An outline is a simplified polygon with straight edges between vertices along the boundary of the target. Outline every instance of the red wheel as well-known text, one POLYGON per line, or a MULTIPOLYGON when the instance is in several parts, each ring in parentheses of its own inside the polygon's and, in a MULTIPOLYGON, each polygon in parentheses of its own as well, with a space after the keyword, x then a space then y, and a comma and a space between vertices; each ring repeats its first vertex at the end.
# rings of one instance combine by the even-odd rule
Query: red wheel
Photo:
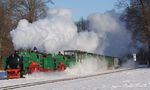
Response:
POLYGON ((29 66, 28 69, 29 67, 29 71, 31 71, 31 73, 40 71, 40 67, 37 62, 33 61, 29 66))
POLYGON ((59 69, 60 71, 64 71, 66 67, 64 63, 65 62, 61 62, 59 65, 59 69))

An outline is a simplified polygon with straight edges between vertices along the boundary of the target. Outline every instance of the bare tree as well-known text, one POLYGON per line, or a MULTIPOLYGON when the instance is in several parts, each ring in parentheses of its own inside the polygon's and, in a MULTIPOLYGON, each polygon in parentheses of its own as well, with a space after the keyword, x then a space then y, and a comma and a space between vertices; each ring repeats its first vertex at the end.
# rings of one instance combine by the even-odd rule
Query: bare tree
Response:
MULTIPOLYGON (((149 54, 150 56, 150 0, 132 0, 128 1, 128 4, 129 5, 125 5, 125 8, 124 6, 123 4, 124 10, 123 15, 122 13, 121 19, 126 22, 127 27, 132 33, 133 44, 132 44, 133 46, 137 45, 136 42, 139 41, 148 46, 149 48, 149 49, 147 48, 146 48, 142 50, 139 49, 139 56, 143 56, 144 57, 140 60, 146 62, 150 67, 150 58, 149 54)), ((127 0, 124 0, 126 1, 127 1, 127 0)))
POLYGON ((39 18, 43 18, 46 14, 47 7, 47 3, 51 3, 54 4, 52 0, 0 0, 0 21, 1 19, 0 24, 0 42, 1 48, 0 46, 1 51, 0 56, 0 62, 1 64, 2 60, 1 56, 4 56, 1 54, 9 52, 9 50, 13 50, 13 45, 9 34, 12 29, 16 28, 17 25, 19 20, 22 19, 26 19, 30 22, 33 22, 39 19, 39 18))
POLYGON ((133 35, 132 35, 134 40, 138 40, 144 43, 148 43, 146 44, 150 45, 149 41, 150 43, 150 1, 148 0, 131 0, 127 6, 126 4, 127 8, 126 6, 122 16, 122 20, 126 22, 127 28, 131 31, 133 35))
POLYGON ((78 32, 86 31, 90 31, 89 26, 89 21, 84 19, 83 17, 78 21, 77 20, 76 24, 78 32))
POLYGON ((37 20, 37 19, 45 17, 47 9, 47 7, 46 3, 50 3, 49 2, 53 4, 55 4, 51 1, 53 0, 21 0, 17 3, 19 3, 17 8, 15 8, 15 11, 18 13, 19 17, 26 19, 30 22, 32 23, 32 22, 37 20))

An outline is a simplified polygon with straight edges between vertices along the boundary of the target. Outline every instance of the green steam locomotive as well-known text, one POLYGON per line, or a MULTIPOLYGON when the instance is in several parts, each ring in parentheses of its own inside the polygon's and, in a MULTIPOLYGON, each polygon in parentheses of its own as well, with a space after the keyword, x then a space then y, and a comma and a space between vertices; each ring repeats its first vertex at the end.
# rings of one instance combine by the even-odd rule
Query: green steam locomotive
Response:
POLYGON ((77 63, 81 63, 88 58, 94 58, 99 61, 105 61, 108 69, 116 68, 120 67, 120 60, 118 58, 109 56, 100 55, 92 53, 84 52, 86 51, 74 50, 66 50, 62 53, 54 54, 48 54, 31 51, 25 51, 15 52, 14 54, 15 58, 10 56, 13 56, 11 55, 8 57, 4 57, 4 63, 3 65, 5 69, 7 72, 7 78, 18 78, 22 77, 22 75, 29 73, 37 72, 41 72, 56 71, 56 70, 61 71, 65 70, 65 69, 73 66, 77 63), (14 62, 11 62, 12 61, 14 62), (14 65, 11 65, 12 64, 14 65))

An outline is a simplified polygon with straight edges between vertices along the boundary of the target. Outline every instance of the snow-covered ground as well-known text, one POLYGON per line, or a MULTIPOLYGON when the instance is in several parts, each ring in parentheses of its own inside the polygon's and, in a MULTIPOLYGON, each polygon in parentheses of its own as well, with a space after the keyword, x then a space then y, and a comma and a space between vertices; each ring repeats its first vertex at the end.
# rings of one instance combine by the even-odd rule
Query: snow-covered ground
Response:
MULTIPOLYGON (((150 90, 150 69, 148 68, 143 68, 134 70, 120 72, 109 74, 103 75, 92 77, 81 79, 72 80, 68 81, 64 81, 53 83, 40 85, 28 87, 16 89, 19 90, 150 90)), ((4 80, 0 81, 1 88, 2 84, 4 86, 9 83, 9 86, 11 82, 11 85, 18 82, 20 83, 27 82, 33 82, 33 77, 32 79, 28 79, 10 80, 4 80)), ((37 80, 38 82, 38 79, 34 79, 37 80)))
POLYGON ((29 89, 32 90, 150 90, 150 69, 139 69, 135 70, 127 71, 116 73, 115 73, 104 75, 93 77, 82 79, 67 81, 60 82, 48 84, 36 86, 24 88, 18 89, 21 90, 29 89))

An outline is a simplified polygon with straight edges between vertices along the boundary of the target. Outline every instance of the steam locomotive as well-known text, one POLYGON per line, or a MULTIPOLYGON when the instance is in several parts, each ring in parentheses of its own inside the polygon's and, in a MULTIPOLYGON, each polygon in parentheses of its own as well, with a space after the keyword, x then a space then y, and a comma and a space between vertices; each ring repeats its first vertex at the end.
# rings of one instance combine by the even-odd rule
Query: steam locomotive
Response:
POLYGON ((9 57, 4 57, 4 61, 3 65, 6 72, 5 72, 7 76, 8 79, 19 78, 23 77, 23 75, 28 74, 35 72, 47 72, 58 71, 62 71, 73 66, 77 63, 82 63, 85 58, 94 58, 99 61, 103 61, 103 60, 107 62, 107 68, 109 69, 116 68, 120 67, 120 60, 118 58, 110 56, 98 55, 99 54, 89 53, 84 51, 76 50, 66 50, 62 53, 54 54, 50 54, 40 53, 37 51, 24 51, 16 52, 12 53, 9 57))

